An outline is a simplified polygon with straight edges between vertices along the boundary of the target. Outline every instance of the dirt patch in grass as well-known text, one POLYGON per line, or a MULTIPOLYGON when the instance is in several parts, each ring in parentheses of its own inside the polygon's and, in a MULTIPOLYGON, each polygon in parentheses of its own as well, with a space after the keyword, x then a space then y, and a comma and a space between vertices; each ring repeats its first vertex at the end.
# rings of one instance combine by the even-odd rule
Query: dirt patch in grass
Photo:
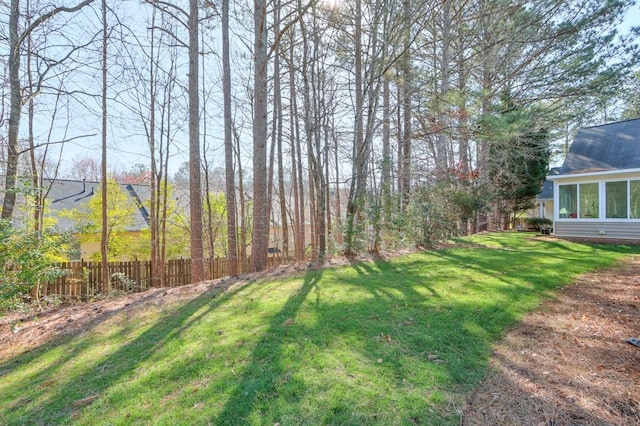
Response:
POLYGON ((484 381, 469 397, 464 412, 463 425, 623 425, 640 424, 640 349, 626 342, 628 337, 640 337, 640 259, 633 258, 611 270, 594 272, 580 277, 575 284, 562 289, 553 300, 549 300, 535 312, 529 315, 499 343, 493 354, 490 371, 484 381))
POLYGON ((184 303, 209 293, 221 293, 233 286, 241 286, 262 278, 290 275, 318 267, 312 264, 291 264, 278 267, 259 273, 241 275, 177 287, 152 289, 144 292, 114 296, 92 302, 75 302, 33 313, 9 312, 0 317, 0 361, 49 343, 63 336, 78 334, 120 313, 132 310, 143 310, 150 307, 169 306, 179 303, 184 303))
MULTIPOLYGON (((91 302, 71 302, 41 311, 28 313, 20 312, 4 312, 0 318, 0 361, 17 355, 54 341, 62 336, 78 334, 120 313, 135 309, 142 310, 148 307, 169 306, 190 301, 209 292, 218 294, 231 288, 248 284, 260 279, 291 276, 319 268, 341 266, 355 259, 338 258, 328 260, 322 265, 315 263, 296 263, 286 264, 258 273, 245 274, 177 287, 152 289, 141 293, 118 295, 91 302)), ((355 260, 373 260, 370 255, 355 260)), ((386 256, 398 255, 391 253, 386 256)))

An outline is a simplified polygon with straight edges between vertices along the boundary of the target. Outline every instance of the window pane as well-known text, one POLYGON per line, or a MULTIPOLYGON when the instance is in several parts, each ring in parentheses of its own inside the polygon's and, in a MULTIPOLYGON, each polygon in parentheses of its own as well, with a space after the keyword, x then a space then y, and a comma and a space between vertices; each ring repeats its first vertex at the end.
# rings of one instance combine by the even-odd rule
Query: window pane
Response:
POLYGON ((631 201, 630 212, 631 213, 630 217, 635 219, 640 218, 640 181, 630 181, 630 203, 631 201))
POLYGON ((577 218, 577 185, 563 185, 559 186, 559 218, 577 218))
POLYGON ((606 182, 606 218, 628 218, 627 209, 627 181, 621 181, 619 182, 606 182))
POLYGON ((579 218, 599 218, 599 183, 591 183, 589 184, 580 184, 579 190, 579 218))

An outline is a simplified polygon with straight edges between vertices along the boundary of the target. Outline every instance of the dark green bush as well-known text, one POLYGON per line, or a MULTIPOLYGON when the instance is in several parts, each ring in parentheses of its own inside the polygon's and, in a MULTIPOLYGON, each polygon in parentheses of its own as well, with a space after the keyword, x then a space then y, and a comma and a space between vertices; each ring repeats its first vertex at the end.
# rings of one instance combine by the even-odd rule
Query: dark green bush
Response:
POLYGON ((550 227, 553 225, 553 221, 551 219, 545 218, 527 218, 526 217, 525 222, 528 228, 532 228, 537 230, 541 230, 541 229, 550 227))

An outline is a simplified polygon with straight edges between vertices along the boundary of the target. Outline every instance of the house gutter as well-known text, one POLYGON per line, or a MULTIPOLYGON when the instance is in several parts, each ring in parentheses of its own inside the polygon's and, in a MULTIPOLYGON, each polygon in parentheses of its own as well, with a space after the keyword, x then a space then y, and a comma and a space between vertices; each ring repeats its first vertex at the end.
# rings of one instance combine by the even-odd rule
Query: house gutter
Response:
POLYGON ((575 172, 564 174, 554 175, 550 175, 545 178, 551 181, 562 179, 568 179, 578 177, 596 177, 614 175, 619 174, 640 173, 640 168, 635 168, 633 169, 617 169, 600 171, 588 172, 575 172))

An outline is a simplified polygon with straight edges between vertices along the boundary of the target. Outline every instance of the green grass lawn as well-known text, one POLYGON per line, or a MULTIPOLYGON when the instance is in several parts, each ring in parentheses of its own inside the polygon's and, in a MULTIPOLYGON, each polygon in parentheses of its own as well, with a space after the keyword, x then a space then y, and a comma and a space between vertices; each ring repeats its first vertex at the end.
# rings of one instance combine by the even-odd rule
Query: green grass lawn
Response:
POLYGON ((263 425, 338 424, 458 424, 465 396, 484 376, 493 344, 519 319, 579 273, 611 265, 617 259, 639 252, 640 248, 535 240, 528 234, 507 233, 460 239, 466 246, 414 254, 389 260, 310 272, 296 277, 255 282, 218 294, 211 292, 183 305, 124 312, 81 333, 0 363, 0 424, 187 424, 258 424, 263 425))

